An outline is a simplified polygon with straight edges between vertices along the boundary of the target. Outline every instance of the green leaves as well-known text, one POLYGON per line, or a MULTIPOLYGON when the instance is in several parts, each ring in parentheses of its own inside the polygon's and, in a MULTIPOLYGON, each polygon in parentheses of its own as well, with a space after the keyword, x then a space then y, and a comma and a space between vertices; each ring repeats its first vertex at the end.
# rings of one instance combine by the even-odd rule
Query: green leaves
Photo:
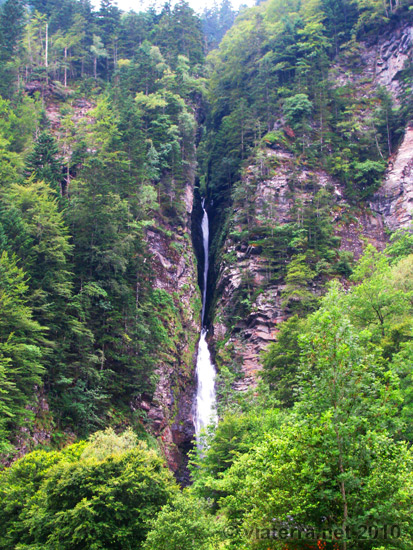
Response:
POLYGON ((285 279, 286 285, 283 291, 283 307, 289 307, 294 313, 296 309, 304 311, 311 307, 314 297, 309 288, 309 285, 314 277, 314 274, 306 261, 306 256, 303 254, 299 254, 292 259, 287 268, 287 273, 285 279))
POLYGON ((296 95, 285 99, 283 107, 283 112, 286 119, 288 123, 294 127, 302 123, 304 119, 308 118, 312 111, 313 106, 311 102, 306 94, 296 94, 296 95))
POLYGON ((354 166, 355 171, 354 176, 355 180, 362 191, 361 196, 364 198, 372 194, 380 186, 381 180, 386 168, 386 163, 379 161, 367 160, 363 162, 356 162, 354 166))
POLYGON ((27 429, 30 425, 33 415, 28 409, 28 405, 33 403, 35 387, 40 385, 44 370, 40 345, 42 339, 43 329, 33 318, 31 309, 27 304, 27 295, 28 287, 26 281, 26 276, 22 269, 17 266, 16 256, 9 256, 7 252, 3 251, 0 258, 0 389, 0 452, 4 453, 9 448, 7 440, 11 432, 22 426, 27 429))
MULTIPOLYGON (((221 421, 203 458, 199 458, 194 473, 197 494, 214 499, 218 516, 223 515, 230 529, 227 543, 230 548, 286 548, 280 538, 262 536, 283 528, 300 530, 303 539, 313 530, 324 535, 327 547, 334 547, 334 528, 348 530, 346 549, 369 550, 378 547, 375 541, 358 537, 362 525, 367 531, 375 526, 400 525, 401 537, 389 542, 388 548, 409 548, 413 535, 409 522, 412 506, 412 452, 410 447, 412 407, 411 382, 412 324, 411 291, 411 254, 392 266, 385 255, 368 245, 363 256, 354 270, 352 279, 357 285, 344 292, 338 282, 332 283, 327 294, 321 299, 319 309, 304 319, 293 317, 282 324, 277 340, 265 356, 263 378, 269 387, 262 388, 263 410, 255 403, 256 426, 248 414, 238 415, 227 413, 221 421), (281 404, 283 413, 273 409, 281 404), (276 423, 269 421, 278 412, 276 423)), ((299 542, 291 541, 291 547, 302 548, 299 542)), ((405 255, 404 243, 399 254, 405 255)))
POLYGON ((277 341, 269 346, 267 353, 264 356, 262 376, 271 389, 271 393, 279 400, 283 407, 290 407, 294 403, 299 384, 297 373, 300 354, 299 337, 302 331, 305 330, 305 322, 294 315, 280 325, 280 329, 277 334, 277 341))
POLYGON ((36 142, 33 150, 28 156, 26 162, 26 172, 28 178, 32 177, 37 182, 44 182, 57 192, 61 192, 62 167, 57 159, 58 151, 56 140, 49 132, 42 132, 36 142))
MULTIPOLYGON (((88 2, 44 0, 33 0, 24 30, 21 26, 21 5, 14 0, 9 0, 0 8, 0 76, 19 75, 19 94, 14 96, 12 105, 0 98, 0 181, 3 190, 0 199, 0 244, 27 274, 27 306, 38 324, 45 327, 35 344, 41 348, 41 363, 45 368, 42 378, 35 379, 46 387, 48 404, 62 427, 86 433, 106 424, 114 415, 130 417, 130 401, 145 392, 151 396, 155 382, 154 369, 164 342, 176 354, 171 334, 162 317, 163 307, 158 307, 156 293, 152 292, 152 261, 144 238, 147 228, 157 222, 182 226, 188 222, 184 198, 188 181, 192 181, 195 156, 195 109, 205 91, 197 63, 203 61, 203 45, 199 17, 182 1, 171 10, 165 7, 159 17, 155 12, 122 14, 111 0, 104 0, 98 12, 92 12, 88 2), (34 100, 23 94, 29 81, 34 100), (108 85, 103 93, 99 77, 106 78, 108 85), (22 171, 29 181, 22 184, 22 171)), ((3 379, 11 368, 10 350, 4 350, 3 379)), ((170 319, 178 328, 182 312, 174 311, 170 319)), ((40 361, 30 347, 34 366, 40 361)), ((4 382, 8 394, 13 387, 4 382)), ((5 404, 4 415, 9 414, 9 406, 5 404)))
POLYGON ((0 475, 0 520, 4 528, 0 536, 0 548, 42 547, 46 549, 103 548, 120 548, 128 549, 140 546, 149 529, 151 520, 176 492, 176 487, 169 472, 158 455, 141 443, 137 443, 131 431, 117 437, 112 431, 96 435, 90 443, 83 442, 68 447, 61 452, 36 451, 20 460, 0 475))
MULTIPOLYGON (((396 271, 390 269, 389 262, 385 255, 379 253, 373 246, 368 245, 359 263, 353 273, 352 280, 361 284, 354 288, 350 298, 350 305, 352 309, 352 313, 357 323, 372 330, 375 337, 385 337, 390 323, 396 319, 400 320, 407 311, 409 295, 398 288, 392 281, 396 271)), ((399 274, 399 284, 403 285, 402 281, 407 275, 399 274)))
POLYGON ((163 507, 161 511, 152 523, 152 528, 143 547, 146 550, 208 550, 218 547, 213 543, 222 537, 219 522, 210 514, 205 501, 192 497, 188 491, 186 493, 176 495, 172 502, 163 507))

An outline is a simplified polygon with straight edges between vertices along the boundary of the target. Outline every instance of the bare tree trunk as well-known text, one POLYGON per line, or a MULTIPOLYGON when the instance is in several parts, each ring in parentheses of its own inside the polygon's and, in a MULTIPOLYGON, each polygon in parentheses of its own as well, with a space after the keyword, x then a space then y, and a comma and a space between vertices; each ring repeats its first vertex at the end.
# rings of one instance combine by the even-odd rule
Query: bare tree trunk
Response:
POLYGON ((46 77, 46 83, 48 83, 48 23, 46 23, 45 45, 45 59, 46 77))
POLYGON ((70 168, 69 159, 67 163, 67 167, 66 188, 66 193, 65 193, 68 198, 69 196, 70 178, 70 168))
POLYGON ((391 136, 390 135, 389 120, 388 115, 388 111, 386 108, 386 122, 387 136, 388 146, 389 156, 391 156, 392 152, 391 136))
POLYGON ((385 160, 381 151, 378 141, 377 134, 375 134, 375 140, 377 148, 381 158, 384 160, 385 160))
POLYGON ((67 87, 67 47, 65 47, 64 50, 64 87, 67 87))

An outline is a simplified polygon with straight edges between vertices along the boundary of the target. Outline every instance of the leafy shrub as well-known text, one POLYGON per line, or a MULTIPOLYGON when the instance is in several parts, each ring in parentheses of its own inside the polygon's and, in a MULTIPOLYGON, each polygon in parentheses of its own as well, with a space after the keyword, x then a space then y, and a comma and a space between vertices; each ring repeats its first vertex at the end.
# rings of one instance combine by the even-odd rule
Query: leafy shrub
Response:
POLYGON ((34 548, 72 550, 89 548, 124 549, 136 548, 146 537, 151 521, 177 490, 171 474, 158 454, 141 443, 136 444, 133 434, 129 431, 119 436, 109 430, 97 434, 87 443, 74 444, 59 452, 36 451, 21 459, 0 475, 0 522, 3 528, 0 537, 0 548, 4 550, 34 548))

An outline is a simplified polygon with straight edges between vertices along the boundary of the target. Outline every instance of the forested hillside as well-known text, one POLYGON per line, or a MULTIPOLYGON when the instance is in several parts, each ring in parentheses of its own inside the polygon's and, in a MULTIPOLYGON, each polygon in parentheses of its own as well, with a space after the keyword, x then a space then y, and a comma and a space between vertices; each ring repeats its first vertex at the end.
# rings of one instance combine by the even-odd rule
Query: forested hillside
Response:
POLYGON ((413 3, 409 0, 270 0, 236 12, 226 0, 197 15, 185 0, 140 12, 122 12, 112 0, 102 0, 98 10, 87 0, 6 0, 0 3, 0 461, 0 548, 5 550, 76 549, 196 550, 241 549, 409 550, 413 543, 412 415, 413 313, 413 3), (197 383, 195 368, 205 279, 208 340, 217 369, 217 423, 194 444, 197 383), (207 280, 201 226, 204 206, 209 215, 209 268, 207 280))
POLYGON ((97 13, 91 10, 90 2, 34 2, 28 7, 17 1, 6 1, 1 12, 2 59, 1 156, 2 333, 1 346, 3 387, 1 437, 3 452, 9 452, 17 434, 20 446, 31 445, 25 439, 36 412, 35 435, 55 444, 112 424, 133 423, 138 429, 150 409, 141 407, 142 400, 150 401, 154 396, 160 363, 172 364, 190 384, 197 329, 198 300, 191 242, 188 231, 195 166, 196 117, 201 111, 205 82, 202 77, 203 49, 200 21, 184 2, 158 12, 122 14, 114 4, 105 0, 97 13), (170 289, 161 253, 178 266, 184 260, 186 280, 170 289))

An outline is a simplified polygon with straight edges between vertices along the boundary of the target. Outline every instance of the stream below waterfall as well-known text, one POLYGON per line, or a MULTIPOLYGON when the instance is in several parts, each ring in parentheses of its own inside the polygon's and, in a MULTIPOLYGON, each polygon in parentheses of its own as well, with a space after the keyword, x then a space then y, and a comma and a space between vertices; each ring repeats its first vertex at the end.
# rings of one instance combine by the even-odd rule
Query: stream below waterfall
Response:
POLYGON ((204 254, 204 264, 202 302, 202 328, 199 341, 196 367, 197 383, 195 422, 195 432, 198 445, 202 445, 200 436, 207 426, 217 422, 215 384, 216 371, 212 361, 206 338, 207 336, 207 330, 204 325, 205 317, 207 289, 208 272, 209 268, 209 224, 208 215, 205 208, 205 198, 202 202, 203 215, 202 220, 202 234, 204 254))

